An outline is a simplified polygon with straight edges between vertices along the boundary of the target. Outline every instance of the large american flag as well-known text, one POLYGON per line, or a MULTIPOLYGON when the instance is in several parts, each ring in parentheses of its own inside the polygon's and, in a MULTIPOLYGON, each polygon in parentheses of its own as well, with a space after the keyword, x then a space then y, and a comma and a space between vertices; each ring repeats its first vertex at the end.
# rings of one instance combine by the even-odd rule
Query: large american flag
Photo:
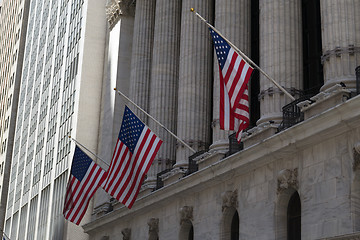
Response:
POLYGON ((68 184, 66 193, 64 206, 63 213, 65 218, 70 221, 78 225, 79 225, 87 209, 90 200, 100 185, 102 185, 105 179, 105 171, 100 167, 88 156, 76 145, 71 169, 71 173, 68 184))
POLYGON ((125 108, 122 125, 118 136, 118 140, 114 151, 112 160, 108 171, 104 189, 119 201, 129 208, 131 208, 136 198, 141 186, 143 180, 153 161, 156 154, 161 146, 162 142, 145 124, 141 122, 135 114, 126 106, 125 108))
POLYGON ((209 28, 211 33, 219 65, 220 85, 220 129, 227 130, 237 130, 236 138, 240 143, 242 131, 248 127, 249 123, 249 112, 248 89, 247 85, 252 74, 253 68, 241 58, 235 50, 219 35, 213 29, 209 28))

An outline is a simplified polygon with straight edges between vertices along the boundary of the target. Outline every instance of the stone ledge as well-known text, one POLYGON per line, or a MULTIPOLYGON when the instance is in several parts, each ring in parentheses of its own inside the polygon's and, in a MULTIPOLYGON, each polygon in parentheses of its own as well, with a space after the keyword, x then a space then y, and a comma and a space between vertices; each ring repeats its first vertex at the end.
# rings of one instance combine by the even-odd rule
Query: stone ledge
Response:
POLYGON ((310 118, 323 112, 331 108, 344 102, 350 98, 351 91, 343 87, 339 84, 337 84, 323 92, 321 92, 310 99, 311 101, 307 100, 299 103, 297 105, 301 110, 304 114, 304 118, 305 120, 310 118))
POLYGON ((244 149, 263 141, 263 140, 272 136, 276 133, 278 128, 278 124, 274 124, 267 122, 260 124, 260 125, 249 130, 245 133, 244 133, 242 137, 242 141, 244 145, 244 149))
POLYGON ((326 238, 320 239, 318 240, 360 240, 360 232, 357 232, 357 233, 345 235, 343 235, 335 237, 326 238))
POLYGON ((166 173, 163 175, 161 177, 164 183, 164 186, 166 186, 178 181, 185 176, 187 169, 185 168, 174 168, 174 169, 167 173, 166 173))
POLYGON ((209 151, 193 159, 198 164, 199 170, 203 169, 212 164, 219 161, 219 160, 223 159, 227 151, 213 150, 209 150, 209 151))

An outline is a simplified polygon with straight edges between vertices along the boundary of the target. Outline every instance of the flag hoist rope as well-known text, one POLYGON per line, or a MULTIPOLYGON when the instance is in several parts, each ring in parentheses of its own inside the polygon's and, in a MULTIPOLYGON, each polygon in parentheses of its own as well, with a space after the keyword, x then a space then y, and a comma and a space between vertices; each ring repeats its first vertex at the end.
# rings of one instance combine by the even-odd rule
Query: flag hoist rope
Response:
POLYGON ((214 27, 202 17, 199 13, 194 10, 194 8, 191 8, 190 11, 196 14, 197 18, 198 17, 205 23, 213 30, 218 34, 226 41, 227 41, 229 45, 251 65, 258 70, 267 78, 274 84, 283 92, 293 101, 296 99, 280 85, 272 78, 257 65, 232 43, 226 38, 214 27))
POLYGON ((124 94, 115 88, 114 89, 115 91, 124 98, 135 106, 141 111, 145 114, 169 133, 175 138, 182 144, 185 146, 194 153, 196 153, 196 151, 187 144, 176 135, 173 133, 162 124, 149 114, 134 102, 130 99, 124 94))

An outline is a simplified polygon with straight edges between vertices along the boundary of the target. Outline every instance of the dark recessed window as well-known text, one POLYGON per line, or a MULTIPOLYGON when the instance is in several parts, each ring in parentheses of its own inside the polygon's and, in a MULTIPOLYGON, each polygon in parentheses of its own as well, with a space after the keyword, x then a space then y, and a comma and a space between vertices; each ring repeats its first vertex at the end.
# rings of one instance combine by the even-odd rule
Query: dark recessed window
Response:
POLYGON ((290 240, 301 240, 301 206, 299 194, 296 191, 291 197, 289 201, 287 212, 287 239, 290 240))
POLYGON ((237 211, 235 211, 235 212, 232 219, 231 226, 231 240, 238 240, 239 238, 239 216, 237 211))

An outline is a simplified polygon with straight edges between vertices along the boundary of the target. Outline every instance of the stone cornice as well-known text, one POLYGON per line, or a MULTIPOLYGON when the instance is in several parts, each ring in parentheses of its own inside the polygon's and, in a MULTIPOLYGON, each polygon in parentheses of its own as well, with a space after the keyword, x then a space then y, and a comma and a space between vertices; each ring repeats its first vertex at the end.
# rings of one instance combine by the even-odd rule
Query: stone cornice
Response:
POLYGON ((126 220, 145 213, 151 209, 162 206, 171 198, 196 193, 216 184, 220 181, 230 180, 234 174, 239 175, 244 174, 258 167, 287 157, 291 157, 299 151, 320 142, 346 132, 351 131, 360 126, 360 112, 353 109, 358 109, 360 102, 360 95, 343 103, 325 111, 322 114, 316 115, 300 123, 277 134, 263 140, 247 148, 240 152, 214 163, 209 166, 164 187, 150 194, 138 199, 130 210, 123 206, 83 226, 85 232, 90 233, 95 232, 98 228, 106 226, 108 224, 126 220))
POLYGON ((112 0, 107 4, 106 9, 106 16, 109 23, 110 29, 117 23, 121 15, 122 16, 134 16, 135 14, 135 7, 136 1, 134 0, 112 0))

